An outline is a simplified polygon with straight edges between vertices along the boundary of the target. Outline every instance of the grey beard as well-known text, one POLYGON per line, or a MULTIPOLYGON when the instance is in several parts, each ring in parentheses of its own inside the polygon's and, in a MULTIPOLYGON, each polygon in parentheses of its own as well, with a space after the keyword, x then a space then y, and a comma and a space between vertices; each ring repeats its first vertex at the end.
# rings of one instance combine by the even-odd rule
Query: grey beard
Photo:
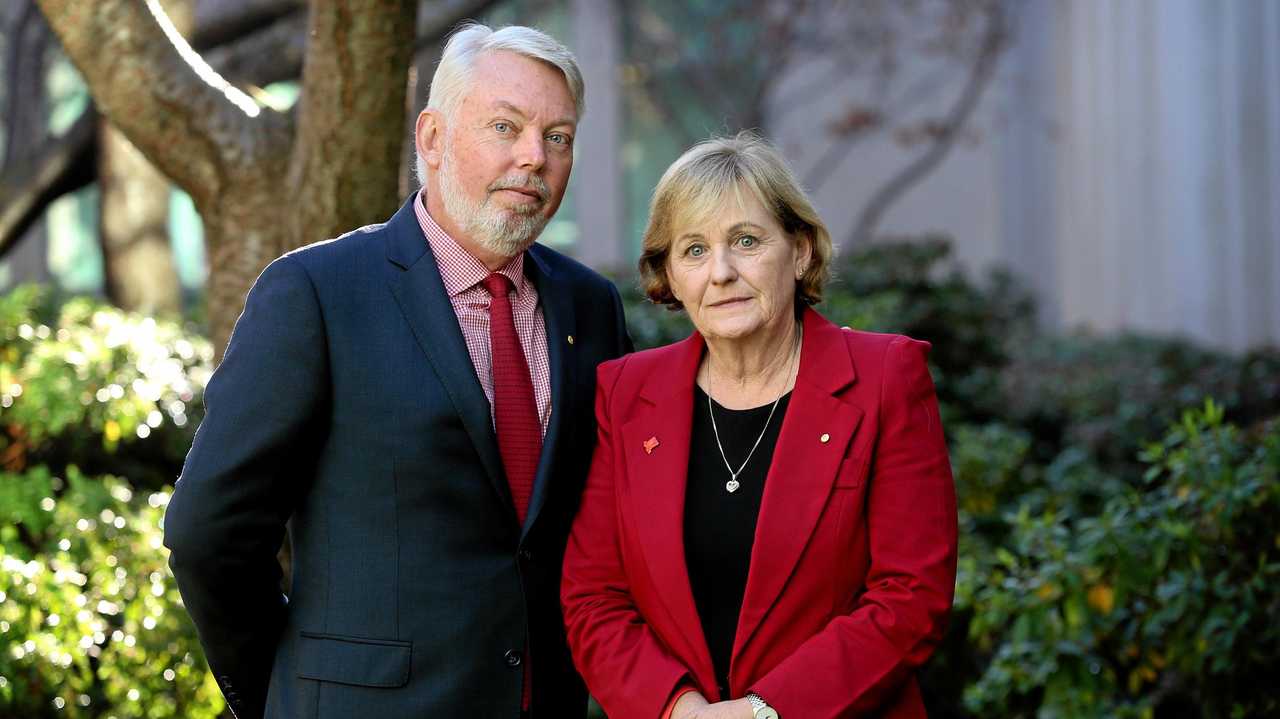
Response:
POLYGON ((467 198, 454 171, 451 148, 445 148, 440 167, 440 189, 442 204, 448 216, 460 225, 467 237, 489 251, 502 257, 511 258, 522 252, 532 245, 549 220, 540 214, 541 205, 522 206, 509 210, 515 216, 507 217, 508 210, 491 205, 488 194, 483 201, 473 202, 467 198))

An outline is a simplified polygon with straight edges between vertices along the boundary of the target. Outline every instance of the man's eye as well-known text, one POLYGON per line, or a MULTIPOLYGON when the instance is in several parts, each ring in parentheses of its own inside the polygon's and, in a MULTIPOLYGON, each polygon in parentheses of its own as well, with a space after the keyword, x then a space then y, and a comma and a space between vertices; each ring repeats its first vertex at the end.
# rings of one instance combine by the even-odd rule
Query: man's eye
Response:
POLYGON ((511 128, 510 124, 505 122, 498 122, 493 125, 494 130, 500 133, 504 133, 508 132, 511 128))
POLYGON ((561 133, 554 133, 549 135, 547 139, 554 143, 561 144, 568 144, 569 140, 567 136, 561 133))

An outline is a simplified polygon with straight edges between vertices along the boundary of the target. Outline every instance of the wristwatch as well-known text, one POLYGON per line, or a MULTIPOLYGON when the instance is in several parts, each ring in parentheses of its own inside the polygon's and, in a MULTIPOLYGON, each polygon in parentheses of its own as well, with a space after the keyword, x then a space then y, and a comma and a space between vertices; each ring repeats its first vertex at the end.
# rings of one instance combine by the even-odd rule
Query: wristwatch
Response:
POLYGON ((779 714, 771 707, 757 694, 749 692, 746 696, 752 707, 755 719, 779 719, 779 714))

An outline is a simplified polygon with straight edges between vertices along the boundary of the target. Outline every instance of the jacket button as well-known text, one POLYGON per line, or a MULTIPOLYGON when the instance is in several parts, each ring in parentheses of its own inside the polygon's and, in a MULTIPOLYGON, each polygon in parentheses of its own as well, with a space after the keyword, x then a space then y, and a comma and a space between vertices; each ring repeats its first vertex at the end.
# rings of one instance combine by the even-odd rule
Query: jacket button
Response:
POLYGON ((533 557, 532 551, 526 548, 519 549, 518 555, 520 559, 527 562, 532 561, 533 557))
POLYGON ((513 649, 506 652, 504 656, 504 660, 507 666, 511 668, 515 668, 521 665, 523 660, 521 652, 513 649))

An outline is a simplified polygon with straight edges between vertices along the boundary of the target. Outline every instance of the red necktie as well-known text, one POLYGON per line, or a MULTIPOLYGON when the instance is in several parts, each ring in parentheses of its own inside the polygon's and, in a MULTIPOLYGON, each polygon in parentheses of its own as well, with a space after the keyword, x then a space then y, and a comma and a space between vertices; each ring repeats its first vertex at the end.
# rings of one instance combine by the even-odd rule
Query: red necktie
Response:
POLYGON ((542 444, 541 427, 529 367, 515 328, 512 309, 508 294, 511 288, 511 280, 499 273, 492 273, 482 282, 491 296, 489 310, 495 428, 499 449, 519 522, 523 526, 531 496, 542 444))
MULTIPOLYGON (((482 282, 492 298, 489 306, 494 412, 498 445, 519 523, 523 526, 527 512, 541 450, 542 439, 541 428, 529 367, 515 328, 512 309, 508 294, 511 287, 510 279, 499 273, 492 273, 482 282)), ((527 712, 531 705, 531 689, 529 653, 526 646, 522 690, 522 709, 527 712)))

